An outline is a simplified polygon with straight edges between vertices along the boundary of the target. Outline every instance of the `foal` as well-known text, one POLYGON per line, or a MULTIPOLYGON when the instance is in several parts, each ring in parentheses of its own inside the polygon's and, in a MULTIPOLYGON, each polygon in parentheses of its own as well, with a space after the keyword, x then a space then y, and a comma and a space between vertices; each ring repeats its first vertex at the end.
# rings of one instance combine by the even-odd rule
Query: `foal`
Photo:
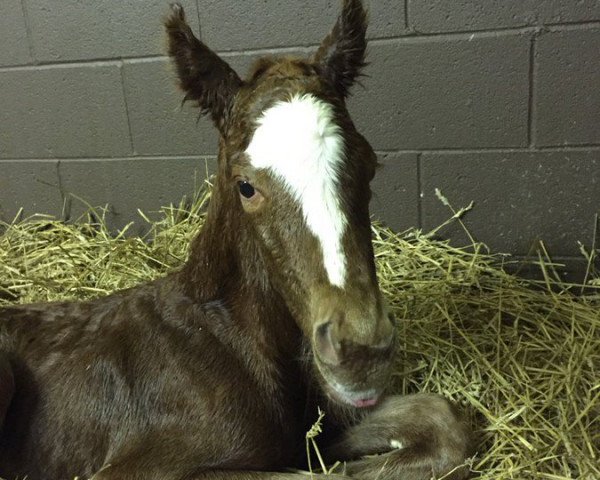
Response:
POLYGON ((321 445, 330 461, 347 460, 345 474, 361 479, 395 479, 464 478, 469 433, 452 406, 441 397, 426 394, 383 398, 396 345, 393 321, 386 310, 377 283, 371 240, 368 205, 377 160, 369 144, 355 129, 344 102, 364 62, 366 19, 360 0, 345 0, 338 22, 312 59, 260 59, 245 81, 194 36, 179 5, 173 5, 166 21, 170 50, 184 94, 212 118, 220 133, 219 169, 205 225, 193 244, 188 261, 180 271, 144 285, 89 302, 26 305, 0 309, 0 477, 53 480, 78 477, 99 480, 167 479, 178 480, 306 479, 297 473, 269 473, 302 466, 304 434, 320 404, 327 412, 328 425, 321 445))

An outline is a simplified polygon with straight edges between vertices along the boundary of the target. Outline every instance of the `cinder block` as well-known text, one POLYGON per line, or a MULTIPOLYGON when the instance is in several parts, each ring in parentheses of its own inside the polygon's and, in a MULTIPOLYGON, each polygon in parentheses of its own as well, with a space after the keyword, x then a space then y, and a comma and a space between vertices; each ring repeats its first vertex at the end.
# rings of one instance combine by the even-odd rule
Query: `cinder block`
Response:
POLYGON ((200 112, 191 102, 181 106, 184 94, 177 89, 174 69, 170 68, 170 64, 164 60, 124 62, 124 80, 133 144, 135 153, 141 155, 186 155, 213 154, 217 152, 218 144, 218 136, 216 130, 209 118, 199 118, 200 112))
POLYGON ((600 19, 600 2, 593 0, 566 1, 562 0, 504 0, 500 1, 462 0, 453 1, 443 0, 409 0, 408 16, 410 26, 414 31, 427 33, 492 29, 507 27, 514 27, 596 20, 600 19))
MULTIPOLYGON (((424 154, 421 161, 422 207, 423 227, 428 230, 438 226, 452 216, 452 212, 436 198, 435 189, 439 188, 456 210, 474 201, 474 209, 466 215, 465 222, 474 237, 486 243, 495 251, 526 255, 536 248, 538 240, 543 240, 551 254, 562 256, 577 256, 579 252, 577 241, 590 245, 593 237, 594 215, 600 213, 600 150, 588 151, 544 152, 529 153, 424 154)), ((459 225, 455 223, 439 233, 443 236, 451 238, 457 243, 466 243, 467 239, 459 225)))
POLYGON ((160 208, 171 203, 178 204, 185 195, 190 200, 197 188, 201 187, 208 175, 213 174, 216 170, 216 160, 212 157, 183 158, 172 157, 166 158, 97 159, 91 160, 65 160, 60 162, 59 168, 61 183, 64 192, 67 197, 66 213, 70 219, 77 219, 89 206, 100 207, 108 205, 109 211, 107 217, 108 225, 113 229, 120 229, 131 222, 136 222, 128 233, 140 235, 146 233, 148 225, 138 213, 138 209, 143 211, 149 218, 157 218, 160 208))
POLYGON ((18 65, 30 63, 32 59, 29 50, 26 25, 20 0, 1 0, 0 5, 0 66, 7 65, 18 65))
POLYGON ((380 154, 378 158, 380 166, 371 185, 373 194, 370 206, 371 213, 374 219, 382 221, 396 231, 402 231, 412 227, 418 227, 418 189, 417 154, 380 154))
POLYGON ((378 38, 402 35, 407 33, 405 25, 406 16, 405 7, 405 2, 397 0, 364 0, 369 13, 369 23, 368 38, 378 38))
POLYGON ((36 213, 60 215, 62 208, 62 203, 57 173, 57 161, 53 160, 31 161, 0 161, 0 220, 8 222, 13 220, 22 207, 23 212, 20 218, 26 218, 36 213))
POLYGON ((361 79, 367 91, 355 86, 355 94, 350 103, 350 109, 358 126, 377 150, 497 147, 511 147, 527 145, 529 38, 519 35, 477 36, 454 39, 405 39, 384 41, 371 44, 368 58, 370 64, 366 71, 368 78, 361 79))
MULTIPOLYGON (((31 29, 35 57, 41 61, 58 61, 123 57, 130 57, 155 54, 164 52, 164 30, 160 22, 168 11, 168 2, 161 0, 153 0, 118 2, 111 0, 80 1, 76 0, 25 0, 31 29)), ((198 27, 197 9, 194 0, 178 0, 185 6, 191 26, 198 27)))
POLYGON ((33 69, 29 68, 0 72, 0 143, 0 158, 33 158, 128 155, 131 151, 119 66, 111 64, 97 64, 99 65, 33 69))
POLYGON ((535 81, 536 127, 534 139, 538 145, 567 145, 600 143, 600 28, 587 30, 551 32, 543 35, 537 40, 536 57, 537 67, 535 81))
MULTIPOLYGON (((332 28, 339 14, 341 2, 337 0, 309 0, 302 2, 292 2, 288 0, 247 0, 243 3, 235 0, 198 0, 202 35, 203 40, 213 48, 220 50, 240 50, 318 44, 332 28)), ((397 0, 368 0, 364 2, 370 11, 369 37, 383 37, 404 34, 405 30, 404 3, 397 0)))

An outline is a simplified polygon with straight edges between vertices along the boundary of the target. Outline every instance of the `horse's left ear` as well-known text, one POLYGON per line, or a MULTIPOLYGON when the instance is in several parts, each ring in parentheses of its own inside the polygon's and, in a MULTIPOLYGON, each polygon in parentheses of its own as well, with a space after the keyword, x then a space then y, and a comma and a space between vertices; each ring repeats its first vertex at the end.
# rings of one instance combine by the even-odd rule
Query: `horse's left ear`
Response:
POLYGON ((323 41, 314 57, 314 61, 321 74, 344 98, 348 96, 349 90, 365 65, 367 14, 360 0, 343 0, 342 11, 332 31, 323 41))
POLYGON ((168 37, 168 52, 176 68, 180 86, 185 93, 185 100, 196 100, 203 114, 210 114, 216 126, 222 131, 226 122, 233 99, 243 83, 236 72, 221 58, 198 39, 194 35, 186 20, 183 8, 180 4, 174 3, 171 7, 171 12, 164 22, 168 37))

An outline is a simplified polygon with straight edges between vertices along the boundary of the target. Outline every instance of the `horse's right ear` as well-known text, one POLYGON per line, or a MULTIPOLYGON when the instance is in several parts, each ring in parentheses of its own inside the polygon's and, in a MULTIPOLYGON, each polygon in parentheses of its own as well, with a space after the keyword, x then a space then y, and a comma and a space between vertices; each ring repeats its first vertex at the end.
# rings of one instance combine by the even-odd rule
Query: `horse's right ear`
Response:
POLYGON ((333 29, 323 41, 315 55, 314 60, 322 75, 344 98, 348 96, 351 87, 365 65, 366 36, 367 24, 367 15, 361 0, 343 0, 341 13, 333 29))
POLYGON ((233 98, 241 86, 242 82, 236 72, 221 58, 195 37, 185 18, 183 7, 175 3, 170 5, 171 10, 164 22, 168 37, 168 52, 176 68, 180 86, 185 93, 185 100, 196 100, 203 114, 209 113, 218 128, 222 131, 227 120, 233 98))

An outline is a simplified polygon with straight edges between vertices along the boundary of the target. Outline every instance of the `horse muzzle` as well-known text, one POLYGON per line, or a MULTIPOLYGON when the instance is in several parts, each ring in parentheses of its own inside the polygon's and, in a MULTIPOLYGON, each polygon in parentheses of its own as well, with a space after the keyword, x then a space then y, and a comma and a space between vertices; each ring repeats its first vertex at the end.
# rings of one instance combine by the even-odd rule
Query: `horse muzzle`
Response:
POLYGON ((313 338, 314 360, 318 371, 323 381, 323 390, 328 397, 337 402, 359 408, 375 406, 383 393, 391 374, 396 346, 395 332, 388 338, 373 345, 361 345, 348 340, 339 341, 335 338, 330 324, 326 323, 316 327, 313 338))

